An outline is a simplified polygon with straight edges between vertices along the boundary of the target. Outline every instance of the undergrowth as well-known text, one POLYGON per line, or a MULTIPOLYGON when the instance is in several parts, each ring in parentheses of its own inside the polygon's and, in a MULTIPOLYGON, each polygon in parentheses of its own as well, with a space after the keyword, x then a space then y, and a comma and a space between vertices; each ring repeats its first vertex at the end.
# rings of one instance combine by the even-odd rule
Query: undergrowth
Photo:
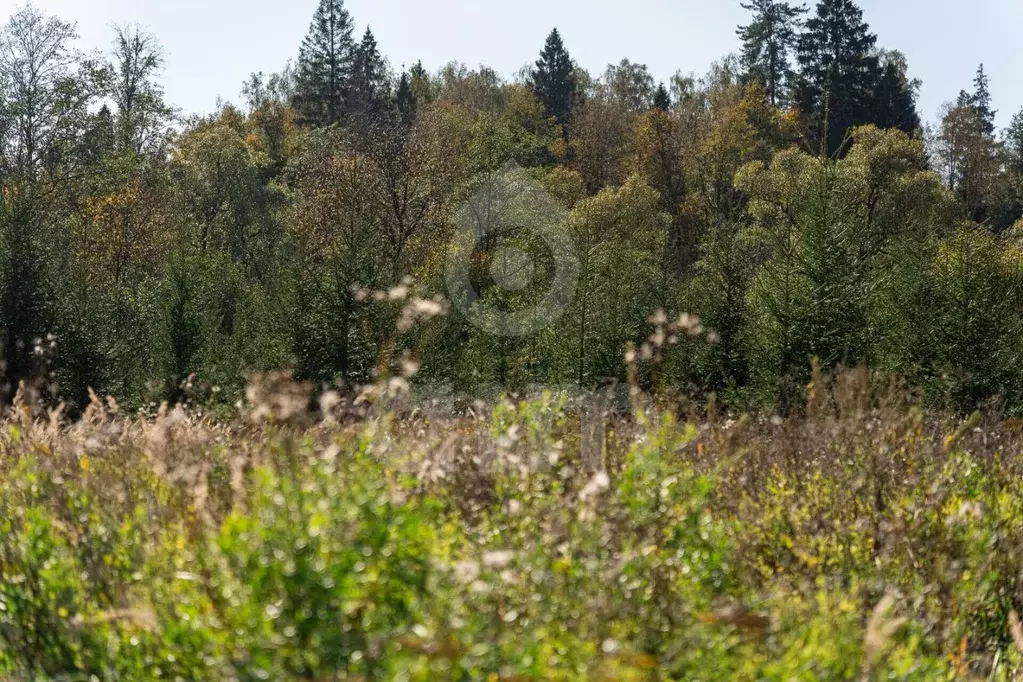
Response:
POLYGON ((253 387, 250 404, 234 421, 217 423, 179 409, 137 418, 95 398, 83 419, 71 425, 21 404, 7 414, 0 432, 0 669, 9 680, 476 680, 1011 680, 1021 676, 1020 630, 1023 487, 1020 424, 979 415, 965 420, 924 412, 912 398, 861 370, 829 380, 816 376, 805 410, 784 418, 681 417, 669 406, 634 394, 631 406, 610 405, 596 415, 565 395, 545 394, 468 409, 462 416, 403 403, 400 380, 352 403, 330 394, 317 405, 306 387, 277 380, 253 387))

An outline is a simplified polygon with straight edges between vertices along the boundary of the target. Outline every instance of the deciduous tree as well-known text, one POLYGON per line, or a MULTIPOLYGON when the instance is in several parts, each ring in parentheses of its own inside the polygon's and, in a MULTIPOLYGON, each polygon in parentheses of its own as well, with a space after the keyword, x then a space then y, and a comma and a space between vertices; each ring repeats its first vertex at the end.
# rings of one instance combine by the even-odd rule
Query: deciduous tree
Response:
POLYGON ((174 112, 164 101, 162 88, 157 80, 164 63, 164 54, 155 37, 136 27, 116 27, 115 34, 110 95, 116 108, 115 113, 118 144, 122 150, 137 155, 162 153, 165 149, 169 134, 169 125, 174 112))

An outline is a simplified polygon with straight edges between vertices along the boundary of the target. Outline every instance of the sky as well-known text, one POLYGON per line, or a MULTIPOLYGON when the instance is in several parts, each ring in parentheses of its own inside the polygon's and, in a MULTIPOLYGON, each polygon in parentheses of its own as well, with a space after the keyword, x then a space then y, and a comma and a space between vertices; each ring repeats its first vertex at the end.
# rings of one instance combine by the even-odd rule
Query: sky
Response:
MULTIPOLYGON (((736 0, 460 0, 346 0, 359 37, 369 24, 383 53, 396 70, 420 60, 431 72, 455 59, 474 67, 484 63, 509 77, 536 57, 550 29, 557 25, 574 60, 595 74, 624 57, 647 65, 656 79, 667 81, 676 71, 705 73, 711 62, 739 49, 735 28, 749 17, 736 0)), ((137 24, 156 34, 168 56, 163 80, 168 100, 185 114, 213 112, 218 98, 238 102, 242 82, 254 71, 275 72, 297 54, 318 0, 33 0, 37 8, 77 24, 81 49, 107 49, 112 37, 111 25, 137 24)), ((1018 27, 1023 24, 1023 0, 860 0, 865 16, 883 47, 899 49, 907 55, 911 76, 924 81, 919 106, 925 121, 936 120, 941 103, 954 99, 961 89, 970 88, 977 65, 983 62, 989 75, 1000 127, 1023 107, 1023 81, 1014 70, 1023 63, 1023 42, 1018 37, 1018 27)), ((22 0, 0 0, 0 19, 24 5, 22 0)))

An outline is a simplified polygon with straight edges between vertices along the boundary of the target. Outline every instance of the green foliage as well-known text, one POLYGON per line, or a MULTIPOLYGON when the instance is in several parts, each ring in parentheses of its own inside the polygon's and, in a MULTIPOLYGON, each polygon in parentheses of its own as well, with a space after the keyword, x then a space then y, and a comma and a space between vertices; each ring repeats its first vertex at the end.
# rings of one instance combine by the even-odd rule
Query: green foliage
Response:
POLYGON ((890 354, 890 346, 905 339, 891 332, 891 320, 872 325, 874 315, 887 309, 870 305, 875 300, 893 296, 888 302, 891 306, 904 306, 903 284, 921 281, 912 264, 935 243, 935 224, 949 223, 949 200, 934 176, 922 171, 923 153, 921 145, 899 132, 866 127, 853 132, 855 143, 847 157, 837 161, 815 158, 797 150, 778 153, 769 169, 756 162, 741 171, 736 183, 750 195, 754 237, 770 250, 770 257, 759 270, 751 287, 751 314, 755 327, 754 372, 768 382, 779 381, 781 403, 788 405, 795 396, 791 391, 808 379, 808 358, 817 358, 827 371, 837 366, 859 365, 890 354), (909 258, 893 258, 893 252, 909 258))
POLYGON ((983 134, 993 135, 995 131, 994 119, 998 111, 992 110, 992 96, 990 90, 990 80, 984 69, 984 64, 979 64, 974 81, 974 91, 970 93, 961 91, 956 105, 968 107, 973 110, 981 121, 983 134))
POLYGON ((157 77, 165 58, 152 35, 119 29, 109 59, 78 53, 72 26, 27 6, 0 30, 0 436, 0 676, 5 679, 198 680, 454 679, 459 680, 1013 680, 1022 673, 1023 519, 1018 415, 1023 408, 1023 197, 1023 115, 996 140, 987 75, 946 112, 925 153, 905 56, 878 46, 853 0, 823 0, 798 36, 800 9, 774 0, 750 1, 741 69, 735 57, 656 89, 648 67, 624 59, 595 78, 574 64, 555 30, 534 68, 510 83, 492 69, 452 63, 431 75, 418 63, 395 79, 368 28, 358 46, 342 0, 321 0, 295 69, 245 83, 246 111, 227 105, 175 128, 157 77), (631 407, 586 391, 627 381, 631 407), (432 382, 451 388, 437 400, 404 400, 432 382), (460 391, 527 396, 472 404, 460 391), (748 405, 784 415, 731 418, 748 405), (980 406, 1002 419, 956 419, 980 406), (531 394, 536 383, 580 389, 531 394), (680 419, 674 402, 705 418, 680 419), (800 73, 788 73, 794 46, 800 73))
POLYGON ((352 79, 348 96, 348 105, 351 115, 364 121, 374 121, 380 118, 386 110, 390 100, 390 85, 385 63, 379 52, 376 40, 368 27, 361 41, 354 51, 352 67, 352 79))
POLYGON ((555 27, 549 35, 531 76, 532 88, 537 97, 543 104, 547 115, 552 116, 562 125, 568 124, 576 88, 574 66, 570 56, 564 46, 560 33, 555 27))
POLYGON ((806 14, 806 9, 775 0, 754 0, 748 3, 742 3, 743 8, 754 13, 750 24, 739 28, 738 34, 743 43, 742 62, 750 78, 763 84, 772 105, 776 105, 787 97, 785 89, 792 77, 790 53, 796 42, 796 31, 801 15, 806 14))
POLYGON ((537 63, 509 81, 492 69, 452 62, 432 75, 419 63, 394 75, 371 30, 354 40, 355 21, 340 0, 321 0, 295 66, 268 77, 257 73, 244 84, 245 111, 226 103, 211 115, 177 120, 158 79, 166 58, 155 37, 137 29, 117 29, 108 56, 79 53, 72 26, 30 8, 17 11, 0 35, 0 172, 0 402, 9 402, 20 387, 77 417, 94 390, 138 409, 191 401, 222 409, 236 402, 251 371, 291 371, 298 378, 354 390, 393 370, 398 357, 423 365, 421 380, 459 391, 521 389, 539 383, 591 388, 626 379, 625 349, 665 361, 640 380, 666 395, 701 400, 713 393, 727 408, 799 406, 815 359, 824 370, 860 364, 895 373, 940 406, 965 411, 994 400, 1015 414, 1023 401, 1019 306, 1004 292, 1015 292, 1023 175, 1017 125, 995 138, 990 83, 981 69, 971 93, 947 111, 925 154, 914 103, 918 87, 901 52, 879 47, 860 7, 851 0, 822 0, 804 26, 798 6, 772 0, 741 3, 754 16, 740 31, 744 55, 715 62, 704 77, 678 75, 660 88, 645 65, 624 59, 593 75, 573 64, 558 31, 552 31, 537 63), (503 216, 506 229, 468 246, 455 244, 466 209, 477 210, 476 230, 495 220, 493 209, 473 199, 512 163, 526 169, 529 211, 503 216), (699 338, 649 336, 647 319, 695 323, 699 338), (523 336, 494 328, 508 317, 540 310, 538 325, 523 336), (450 260, 468 258, 473 296, 450 283, 450 260), (512 249, 528 261, 516 286, 503 279, 512 249), (422 328, 408 323, 422 309, 453 313, 422 328), (559 238, 556 250, 534 229, 539 213, 559 238), (555 280, 559 260, 578 264, 568 284, 555 280))
POLYGON ((905 74, 905 69, 894 62, 884 66, 875 52, 877 37, 863 19, 862 9, 852 0, 819 0, 814 17, 807 20, 797 42, 797 55, 800 71, 797 88, 797 102, 800 112, 806 119, 814 146, 826 155, 844 154, 847 150, 847 135, 854 127, 866 124, 893 125, 908 133, 914 133, 919 126, 919 118, 915 112, 913 85, 905 74))
POLYGON ((912 294, 930 302, 931 315, 906 337, 920 344, 910 351, 929 378, 923 384, 938 396, 940 403, 966 410, 984 400, 984 396, 1001 395, 1014 407, 1019 389, 1014 369, 1020 361, 1019 329, 1020 317, 1004 298, 1021 287, 1021 263, 1017 253, 1001 251, 995 236, 973 226, 961 229, 938 244, 929 268, 919 282, 920 289, 912 294), (930 344, 930 351, 924 349, 923 344, 930 344))
POLYGON ((359 676, 381 679, 650 679, 973 679, 1011 680, 1021 662, 1010 632, 1010 614, 1020 606, 1018 575, 1023 525, 1016 446, 1011 426, 972 420, 959 424, 926 416, 902 394, 881 388, 866 372, 816 378, 806 416, 777 421, 689 424, 640 403, 632 418, 614 418, 597 454, 578 431, 584 417, 563 394, 499 402, 488 415, 397 418, 386 410, 339 427, 338 412, 306 431, 285 424, 301 387, 249 392, 255 403, 243 418, 269 417, 272 421, 223 429, 176 411, 149 421, 128 421, 97 401, 73 428, 10 413, 0 437, 7 456, 0 468, 0 673, 18 678, 299 680, 359 676))
POLYGON ((224 253, 205 254, 184 252, 177 255, 156 293, 163 306, 156 314, 162 323, 161 333, 151 341, 154 363, 150 368, 150 381, 159 377, 158 391, 149 395, 153 401, 168 400, 175 402, 186 400, 208 403, 226 402, 231 405, 242 393, 245 375, 252 371, 268 371, 288 362, 290 335, 278 328, 278 335, 272 334, 280 303, 261 287, 246 280, 243 268, 224 253))
POLYGON ((225 521, 210 557, 220 569, 212 599, 235 643, 228 652, 241 679, 272 679, 319 678, 339 670, 377 675, 386 670, 386 655, 394 655, 395 639, 408 631, 421 601, 427 596, 432 532, 417 504, 394 501, 382 468, 363 453, 345 453, 338 472, 330 462, 316 465, 298 478, 257 470, 248 509, 231 514, 225 521))
POLYGON ((299 58, 294 103, 303 120, 311 125, 327 125, 336 124, 349 113, 348 100, 353 78, 356 47, 353 37, 353 21, 342 0, 321 0, 317 7, 307 36, 303 41, 299 58))

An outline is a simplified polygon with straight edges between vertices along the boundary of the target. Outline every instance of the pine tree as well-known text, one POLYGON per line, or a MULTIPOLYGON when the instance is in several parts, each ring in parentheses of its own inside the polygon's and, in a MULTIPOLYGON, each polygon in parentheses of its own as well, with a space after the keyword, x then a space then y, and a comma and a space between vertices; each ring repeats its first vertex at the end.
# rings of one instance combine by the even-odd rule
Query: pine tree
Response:
POLYGON ((423 66, 421 61, 417 61, 409 71, 411 90, 418 104, 430 102, 435 99, 435 90, 429 74, 423 66))
POLYGON ((544 104, 546 115, 555 117, 560 124, 565 125, 568 121, 572 106, 575 87, 574 67, 569 54, 566 50, 559 32, 555 27, 548 37, 540 58, 531 74, 532 88, 538 99, 544 104))
POLYGON ((991 109, 992 100, 990 89, 990 80, 984 70, 984 64, 979 64, 974 81, 974 90, 972 94, 961 90, 956 106, 970 108, 976 113, 981 122, 983 131, 985 135, 993 136, 995 131, 995 118, 997 111, 991 109))
POLYGON ((1009 125, 1004 132, 1004 144, 1009 160, 1009 169, 1017 175, 1023 176, 1023 110, 1014 115, 1009 125))
POLYGON ((800 16, 806 13, 807 9, 776 0, 752 0, 740 4, 745 9, 754 13, 750 24, 739 27, 737 32, 743 44, 741 59, 749 77, 762 83, 773 106, 777 106, 784 98, 785 85, 791 77, 790 53, 796 42, 796 30, 800 23, 800 16))
POLYGON ((853 127, 870 122, 873 100, 881 74, 880 64, 874 50, 877 39, 863 20, 862 11, 852 0, 819 0, 814 17, 805 22, 806 31, 797 40, 797 57, 801 69, 798 90, 799 107, 810 127, 811 142, 820 146, 822 152, 830 154, 843 151, 847 133, 853 127))
POLYGON ((990 91, 990 80, 984 70, 984 64, 979 64, 977 72, 974 82, 974 106, 985 123, 985 132, 989 134, 993 134, 995 129, 994 122, 997 111, 991 108, 992 98, 990 91))
POLYGON ((303 122, 320 126, 338 123, 344 116, 348 89, 351 83, 355 48, 352 36, 353 26, 351 17, 345 8, 343 0, 320 0, 308 34, 304 40, 300 52, 295 97, 295 106, 303 122))
POLYGON ((921 120, 916 108, 916 95, 920 84, 918 80, 908 79, 906 60, 900 52, 881 50, 880 76, 875 84, 870 111, 868 115, 870 122, 882 128, 895 128, 912 135, 921 127, 921 120))
POLYGON ((671 106, 671 101, 670 96, 663 82, 659 84, 654 96, 653 103, 654 108, 664 111, 668 111, 671 106))
POLYGON ((395 101, 396 107, 403 122, 408 124, 414 121, 416 117, 418 106, 417 96, 413 89, 410 75, 407 71, 403 71, 398 84, 395 97, 395 101))
POLYGON ((368 27, 360 43, 354 50, 352 77, 350 85, 348 107, 351 113, 363 120, 373 120, 385 110, 390 96, 387 69, 386 64, 381 56, 374 36, 368 27))

